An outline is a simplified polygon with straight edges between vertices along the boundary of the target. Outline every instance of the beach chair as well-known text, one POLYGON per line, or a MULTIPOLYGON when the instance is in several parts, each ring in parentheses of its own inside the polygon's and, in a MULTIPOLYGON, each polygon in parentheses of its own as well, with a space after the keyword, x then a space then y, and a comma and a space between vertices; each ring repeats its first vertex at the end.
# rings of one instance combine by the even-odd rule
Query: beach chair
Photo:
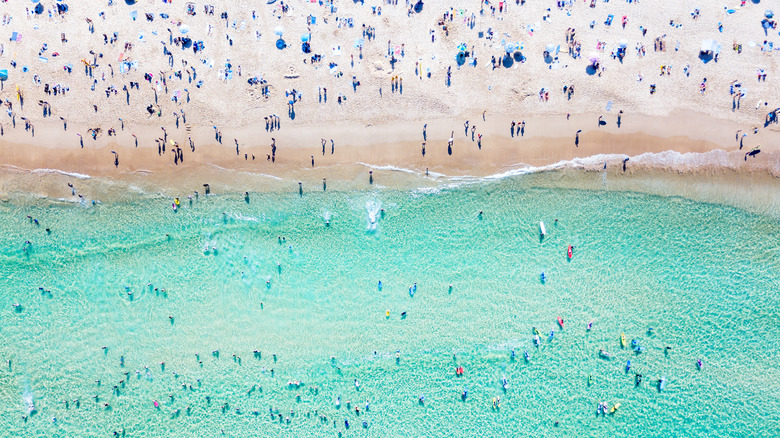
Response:
POLYGON ((614 18, 614 16, 613 14, 609 14, 605 22, 606 27, 607 26, 611 26, 612 22, 614 18))

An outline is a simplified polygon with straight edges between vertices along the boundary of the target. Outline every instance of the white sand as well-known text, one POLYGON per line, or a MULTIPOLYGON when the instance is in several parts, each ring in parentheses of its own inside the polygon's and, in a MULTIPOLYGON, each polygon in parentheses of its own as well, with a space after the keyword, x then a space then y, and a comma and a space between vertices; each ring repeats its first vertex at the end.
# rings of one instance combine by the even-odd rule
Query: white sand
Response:
POLYGON ((484 174, 526 163, 536 165, 602 153, 638 154, 668 150, 702 152, 717 149, 732 151, 728 167, 737 167, 746 151, 759 145, 763 153, 745 163, 776 173, 780 147, 777 123, 763 128, 766 113, 780 106, 780 87, 775 86, 780 50, 761 51, 765 39, 780 45, 776 28, 766 38, 760 24, 769 2, 728 2, 737 12, 728 15, 721 1, 699 1, 700 18, 693 20, 691 2, 620 1, 574 2, 573 6, 557 10, 554 1, 509 2, 507 12, 483 10, 477 1, 461 2, 462 10, 451 10, 446 2, 426 1, 421 13, 408 13, 404 3, 335 1, 335 13, 320 3, 292 2, 286 14, 281 13, 281 2, 214 1, 214 15, 205 15, 203 1, 195 2, 195 17, 185 14, 185 2, 140 1, 131 7, 121 0, 108 7, 104 1, 69 0, 67 14, 48 16, 57 3, 43 0, 44 14, 29 16, 34 3, 21 0, 2 4, 1 12, 14 18, 0 28, 0 69, 9 68, 9 77, 0 96, 13 104, 16 129, 7 113, 0 116, 5 135, 0 141, 0 162, 30 168, 62 168, 71 171, 114 172, 112 149, 121 152, 119 171, 174 169, 172 153, 158 156, 155 138, 162 137, 161 125, 183 147, 186 165, 213 163, 225 167, 256 167, 269 174, 283 174, 311 167, 309 156, 315 155, 316 166, 361 162, 484 174), (504 43, 521 43, 525 62, 493 69, 489 61, 506 53, 504 43), (715 39, 723 46, 718 61, 702 62, 697 55, 704 39, 715 39), (173 37, 187 36, 206 45, 198 55, 169 43, 169 28, 173 37), (574 27, 583 57, 575 60, 567 54, 566 31, 574 27), (599 40, 607 44, 599 54, 603 72, 591 75, 586 71, 599 40), (355 45, 364 24, 376 29, 376 40, 365 41, 361 59, 355 45), (746 92, 739 109, 732 111, 731 81, 740 81, 746 92), (294 89, 303 94, 291 121, 285 91, 294 89), (467 119, 483 137, 482 151, 462 131, 467 119), (527 120, 526 137, 512 139, 508 130, 512 121, 527 120), (94 69, 95 91, 81 61, 94 59, 90 52, 103 55, 94 69), (281 119, 281 131, 266 132, 263 117, 276 113, 281 119), (260 96, 260 86, 249 86, 247 79, 254 76, 268 80, 270 98, 260 96), (277 138, 279 166, 265 161, 271 137, 277 138), (44 95, 45 83, 70 87, 65 96, 44 95), (320 137, 336 140, 336 154, 321 155, 320 137), (561 45, 557 59, 548 64, 543 57, 546 44, 561 45), (119 74, 119 57, 139 63, 137 70, 119 74), (455 57, 462 42, 472 54, 459 69, 455 57), (609 56, 621 41, 628 45, 623 63, 609 56), (426 159, 420 155, 423 123, 429 123, 426 159), (311 33, 312 54, 301 53, 301 35, 311 33), (445 34, 437 23, 448 10, 455 14, 445 34), (388 39, 394 51, 404 45, 393 70, 388 55, 388 39), (154 103, 156 88, 161 116, 150 116, 145 107, 154 103), (282 27, 287 49, 276 49, 276 27, 282 27), (127 106, 122 86, 139 81, 141 90, 132 89, 127 106), (735 136, 737 128, 749 133, 740 152, 735 136), (197 79, 189 84, 183 61, 196 69, 197 79), (446 140, 455 131, 454 155, 446 156, 446 140), (224 81, 220 76, 229 58, 234 78, 224 81), (665 35, 666 51, 654 51, 654 39, 665 35), (184 110, 187 123, 176 128, 173 114, 184 110), (44 118, 39 99, 50 103, 53 117, 44 118), (213 125, 223 133, 223 146, 215 146, 213 125), (391 91, 393 77, 400 77, 403 93, 391 91), (174 53, 174 68, 170 68, 162 46, 174 53), (35 128, 34 139, 20 118, 25 116, 35 128), (576 87, 570 101, 562 92, 564 85, 576 87), (97 142, 88 137, 89 128, 101 128, 97 142), (318 101, 319 89, 327 87, 328 103, 318 101), (539 90, 548 88, 550 101, 539 101, 539 90), (45 63, 38 60, 42 44, 48 44, 45 63), (574 133, 582 129, 580 148, 574 148, 574 133), (103 33, 110 39, 115 31, 119 39, 113 44, 104 44, 103 33), (12 31, 22 33, 21 42, 9 42, 12 31), (768 79, 758 83, 755 72, 764 69, 768 79), (671 66, 671 75, 659 76, 661 65, 671 66), (624 111, 622 128, 615 125, 618 110, 624 111), (17 102, 16 87, 24 94, 24 108, 17 102), (113 85, 119 92, 107 98, 104 90, 113 85), (636 44, 644 44, 646 56, 637 56, 636 44), (707 93, 699 92, 699 83, 707 77, 707 93), (312 65, 308 58, 319 53, 323 60, 312 65), (188 136, 197 144, 194 154, 187 146, 188 136), (256 161, 244 160, 244 153, 256 154, 256 161), (316 25, 306 25, 309 14, 316 17, 316 25), (742 54, 732 50, 733 43, 742 44, 742 54), (603 24, 609 14, 614 16, 611 27, 603 24), (447 69, 452 68, 451 86, 447 86, 447 69), (159 82, 161 71, 166 77, 167 89, 159 82), (144 80, 144 72, 153 74, 152 84, 144 80), (177 90, 182 98, 176 103, 170 99, 177 90), (117 129, 117 137, 106 136, 109 128, 117 129), (80 149, 78 133, 84 136, 85 149, 80 149), (236 156, 234 139, 238 139, 241 154, 236 156), (478 37, 492 29, 493 39, 478 37), (92 19, 95 31, 91 34, 86 19, 92 19), (381 16, 372 14, 372 7, 381 7, 381 16), (599 115, 609 124, 598 128, 599 115), (146 21, 145 13, 154 14, 154 22, 146 21), (340 94, 347 98, 340 106, 336 100, 340 94), (473 29, 465 21, 474 14, 473 29), (361 84, 353 91, 353 75, 361 84), (73 63, 72 75, 62 68, 73 63), (65 133, 60 116, 69 124, 65 133), (183 80, 171 76, 181 70, 183 80), (690 77, 682 72, 690 64, 690 77), (140 140, 135 150, 133 134, 140 140), (225 10, 229 20, 219 19, 225 10))

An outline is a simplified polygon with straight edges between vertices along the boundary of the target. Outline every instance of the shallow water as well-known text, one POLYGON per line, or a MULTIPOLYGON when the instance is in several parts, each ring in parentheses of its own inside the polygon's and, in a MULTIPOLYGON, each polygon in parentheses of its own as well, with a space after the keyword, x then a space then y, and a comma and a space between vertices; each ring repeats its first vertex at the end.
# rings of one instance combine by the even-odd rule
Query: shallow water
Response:
POLYGON ((52 203, 46 200, 11 201, 0 205, 0 289, 0 358, 0 426, 11 436, 98 436, 124 429, 126 436, 250 436, 325 436, 342 432, 348 436, 607 436, 774 436, 780 434, 780 373, 777 369, 779 340, 780 224, 776 218, 721 205, 627 192, 531 188, 524 177, 440 190, 394 190, 251 194, 248 202, 240 195, 202 196, 174 212, 168 199, 148 197, 94 205, 52 203), (596 416, 598 402, 621 405, 614 415, 596 416), (541 333, 541 347, 533 347, 533 326, 541 333), (544 220, 549 235, 539 240, 539 220, 544 220), (631 350, 633 338, 645 349, 641 354, 631 350), (598 357, 600 348, 613 354, 611 361, 598 357), (644 375, 643 383, 635 387, 634 371, 644 375), (668 384, 659 392, 657 381, 664 375, 668 384), (574 245, 574 258, 567 259, 567 245, 574 245), (624 332, 629 346, 621 349, 620 334, 624 332), (37 410, 25 419, 31 401, 37 410))

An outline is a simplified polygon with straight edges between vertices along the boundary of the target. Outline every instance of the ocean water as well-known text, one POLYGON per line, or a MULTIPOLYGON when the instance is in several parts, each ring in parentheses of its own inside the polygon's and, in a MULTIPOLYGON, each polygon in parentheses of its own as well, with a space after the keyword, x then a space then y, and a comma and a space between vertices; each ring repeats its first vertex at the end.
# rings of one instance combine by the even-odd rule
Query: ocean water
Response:
POLYGON ((4 436, 272 436, 697 436, 780 436, 780 291, 780 223, 777 218, 722 205, 630 192, 529 187, 523 176, 442 189, 318 191, 203 196, 183 203, 175 213, 168 197, 139 197, 93 205, 37 199, 0 203, 0 434, 4 436), (600 402, 619 407, 614 413, 596 414, 600 402), (540 240, 539 221, 545 222, 548 234, 540 240), (534 346, 534 327, 540 334, 540 346, 534 346))

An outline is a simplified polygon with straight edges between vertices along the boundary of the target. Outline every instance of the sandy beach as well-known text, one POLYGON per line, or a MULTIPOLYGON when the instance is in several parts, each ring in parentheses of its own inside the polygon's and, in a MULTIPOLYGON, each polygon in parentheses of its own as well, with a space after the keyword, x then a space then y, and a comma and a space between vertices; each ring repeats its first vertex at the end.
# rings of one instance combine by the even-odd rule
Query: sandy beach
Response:
POLYGON ((195 0, 1 0, 0 7, 0 300, 0 430, 9 436, 251 436, 277 437, 436 436, 708 436, 780 436, 780 372, 776 367, 780 272, 780 86, 780 32, 771 0, 680 1, 624 0, 429 0, 195 0))
MULTIPOLYGON (((471 3, 455 10, 443 2, 252 4, 238 1, 214 8, 207 3, 181 3, 117 1, 99 5, 77 0, 58 10, 56 3, 9 3, 3 13, 1 68, 9 70, 1 95, 6 104, 0 148, 0 163, 20 169, 50 169, 113 178, 153 173, 175 185, 177 167, 197 176, 207 165, 277 176, 286 181, 353 178, 351 166, 408 169, 417 172, 481 176, 603 155, 607 165, 621 167, 625 159, 647 153, 662 154, 638 167, 685 171, 709 167, 779 175, 778 125, 768 117, 780 104, 780 89, 771 85, 778 67, 777 31, 763 4, 736 1, 726 9, 712 0, 694 7, 632 2, 558 2, 557 8, 531 2, 471 3), (687 153, 727 152, 716 159, 706 155, 681 161, 665 159, 664 151, 687 153), (703 54, 705 40, 715 40, 721 47, 703 54), (446 147, 453 132, 452 154, 446 147), (267 124, 273 114, 279 126, 267 124)), ((628 161, 626 171, 636 171, 635 162, 628 161)))

